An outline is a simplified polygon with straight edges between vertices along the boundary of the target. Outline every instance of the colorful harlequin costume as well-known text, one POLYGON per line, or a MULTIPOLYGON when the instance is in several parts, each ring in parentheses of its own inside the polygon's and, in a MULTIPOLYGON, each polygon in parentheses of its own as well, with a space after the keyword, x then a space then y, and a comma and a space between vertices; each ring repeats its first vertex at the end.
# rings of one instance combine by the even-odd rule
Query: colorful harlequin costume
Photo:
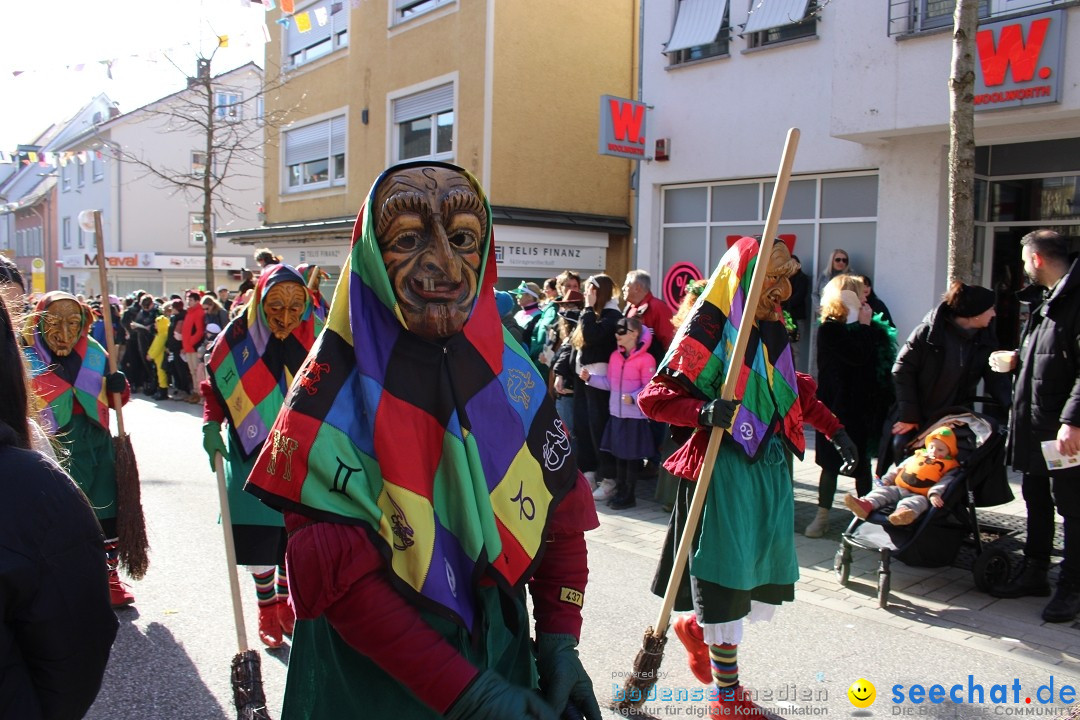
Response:
MULTIPOLYGON (((46 431, 64 445, 68 457, 66 469, 86 495, 104 531, 114 605, 130 604, 133 600, 121 586, 117 572, 117 488, 115 470, 115 451, 110 431, 109 400, 106 391, 107 357, 105 349, 89 335, 92 311, 69 293, 54 291, 41 296, 27 320, 23 333, 24 351, 30 366, 34 393, 46 405, 41 411, 41 419, 46 431), (59 356, 50 349, 45 337, 45 321, 49 306, 60 301, 68 301, 80 305, 82 324, 77 340, 68 356, 59 356)), ((130 391, 125 382, 121 400, 126 404, 130 391)))
MULTIPOLYGON (((338 285, 327 325, 292 390, 249 479, 248 490, 286 513, 290 583, 298 621, 290 662, 283 717, 313 720, 347 717, 488 717, 477 688, 535 688, 537 683, 524 596, 526 583, 533 593, 541 687, 555 656, 573 655, 581 624, 580 610, 588 574, 583 532, 599 525, 584 479, 577 471, 568 438, 544 384, 522 348, 503 328, 496 309, 490 208, 475 178, 454 166, 425 161, 392 168, 377 179, 355 224, 351 253, 338 285), (459 173, 482 201, 487 220, 481 235, 479 285, 462 331, 434 342, 410 331, 390 281, 376 235, 374 202, 381 183, 417 166, 459 173)), ((586 675, 587 695, 599 716, 586 675)), ((585 702, 575 684, 574 703, 585 702)))
MULTIPOLYGON (((740 690, 735 651, 742 637, 742 618, 769 619, 777 605, 793 600, 798 571, 793 525, 794 503, 789 456, 804 454, 803 422, 810 422, 831 436, 840 429, 836 419, 816 401, 812 379, 795 373, 788 335, 777 306, 768 319, 754 318, 759 309, 744 307, 757 257, 757 241, 744 236, 726 252, 687 319, 682 323, 655 377, 639 396, 639 405, 651 418, 695 431, 664 465, 681 482, 652 592, 663 596, 711 430, 700 421, 703 408, 720 396, 740 324, 748 314, 754 322, 734 397, 741 400, 719 447, 688 568, 675 599, 675 609, 696 611, 674 622, 675 631, 691 653, 691 667, 701 682, 715 682, 720 689, 719 713, 753 707, 740 690)), ((785 260, 780 275, 794 267, 785 260)))
POLYGON ((218 336, 207 364, 207 379, 201 387, 204 403, 204 446, 212 456, 215 450, 224 454, 226 481, 238 564, 251 566, 260 601, 260 636, 267 645, 280 645, 282 630, 291 635, 291 617, 287 604, 287 584, 283 570, 275 574, 274 568, 284 566, 285 534, 281 513, 271 509, 242 490, 288 390, 323 325, 305 289, 306 303, 298 326, 284 339, 277 339, 271 331, 263 304, 268 292, 278 284, 291 282, 303 285, 302 277, 289 265, 272 265, 262 274, 243 313, 232 320, 218 336), (220 425, 223 421, 228 425, 227 444, 220 446, 220 425))
POLYGON ((330 305, 321 293, 319 289, 319 283, 323 280, 329 278, 329 274, 324 271, 317 265, 306 263, 302 263, 296 266, 297 272, 301 275, 313 298, 316 313, 320 315, 323 320, 327 317, 329 313, 330 305))

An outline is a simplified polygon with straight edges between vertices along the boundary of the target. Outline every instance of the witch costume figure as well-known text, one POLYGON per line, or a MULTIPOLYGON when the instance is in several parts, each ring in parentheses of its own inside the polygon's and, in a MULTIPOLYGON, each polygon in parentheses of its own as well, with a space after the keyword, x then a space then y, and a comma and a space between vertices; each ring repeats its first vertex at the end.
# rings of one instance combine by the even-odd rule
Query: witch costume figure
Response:
POLYGON ((520 718, 555 720, 570 705, 589 720, 601 718, 599 708, 576 650, 588 572, 584 532, 599 525, 586 483, 577 469, 566 431, 533 364, 500 323, 493 288, 496 279, 490 207, 477 181, 461 168, 434 161, 393 166, 376 180, 354 227, 351 252, 336 291, 328 323, 293 388, 250 477, 247 490, 284 511, 289 538, 287 563, 297 619, 282 714, 286 720, 325 720, 350 717, 485 719, 520 718), (537 638, 531 638, 525 600, 526 585, 532 594, 537 638))
POLYGON ((329 278, 329 274, 318 265, 306 263, 302 263, 296 266, 296 270, 302 277, 312 297, 315 304, 315 311, 324 321, 329 313, 330 304, 320 292, 320 285, 322 281, 329 278))
POLYGON ((835 418, 813 397, 814 385, 797 377, 779 304, 791 294, 788 277, 799 268, 784 243, 774 243, 758 308, 744 307, 759 249, 757 240, 743 236, 725 254, 690 315, 680 328, 656 375, 639 395, 639 406, 651 418, 695 431, 664 465, 681 481, 652 591, 663 597, 712 428, 724 429, 695 541, 674 604, 676 611, 695 611, 674 621, 673 629, 690 654, 690 668, 701 682, 714 685, 709 694, 711 716, 752 715, 777 717, 754 703, 752 693, 740 685, 736 652, 742 637, 744 620, 770 620, 777 606, 794 599, 794 585, 799 576, 793 529, 794 504, 789 452, 801 457, 804 451, 803 422, 811 422, 842 448, 840 452, 853 464, 852 445, 835 418), (734 402, 723 401, 720 395, 741 321, 754 322, 737 384, 734 402))
POLYGON ((122 403, 128 402, 130 390, 122 372, 107 374, 107 357, 105 349, 88 334, 92 319, 91 310, 68 293, 55 291, 42 296, 27 319, 23 334, 24 352, 29 361, 34 393, 47 405, 40 413, 46 431, 63 445, 67 455, 66 469, 88 498, 104 532, 111 604, 114 608, 134 604, 134 597, 118 575, 119 555, 117 524, 117 489, 115 451, 110 430, 109 394, 122 393, 122 403))
POLYGON ((223 455, 237 563, 247 566, 255 582, 259 611, 259 638, 268 648, 281 646, 283 635, 292 637, 294 618, 288 602, 288 583, 284 566, 286 539, 282 514, 264 505, 242 489, 288 390, 323 325, 301 276, 289 265, 277 264, 269 267, 261 276, 243 313, 232 320, 218 336, 207 364, 208 379, 200 387, 204 402, 204 446, 213 469, 217 452, 223 455), (221 422, 228 424, 227 442, 222 440, 221 422))

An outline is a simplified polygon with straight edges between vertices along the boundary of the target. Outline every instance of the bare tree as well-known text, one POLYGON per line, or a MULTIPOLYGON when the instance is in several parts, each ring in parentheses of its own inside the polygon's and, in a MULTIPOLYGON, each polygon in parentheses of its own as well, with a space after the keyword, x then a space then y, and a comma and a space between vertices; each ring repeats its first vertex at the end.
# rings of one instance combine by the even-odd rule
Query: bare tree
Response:
POLYGON ((973 277, 974 259, 974 171, 975 145, 974 121, 975 37, 977 31, 979 0, 957 0, 954 15, 952 67, 949 81, 950 95, 949 149, 948 162, 949 208, 949 240, 948 273, 949 281, 959 280, 969 284, 978 280, 973 277))
POLYGON ((208 290, 214 287, 213 261, 215 246, 213 219, 216 212, 235 214, 241 209, 230 195, 263 180, 262 160, 267 139, 281 135, 267 130, 283 126, 296 106, 283 105, 277 94, 288 78, 284 75, 268 81, 261 72, 256 92, 252 92, 249 84, 227 79, 232 70, 215 77, 211 68, 216 49, 209 56, 199 55, 196 61, 197 71, 194 77, 187 77, 187 89, 139 109, 139 121, 158 123, 157 130, 163 133, 184 133, 200 138, 203 152, 201 173, 190 164, 174 167, 154 156, 152 149, 126 148, 106 137, 99 137, 118 160, 142 170, 141 178, 148 178, 190 200, 201 199, 203 236, 205 240, 205 280, 208 290))

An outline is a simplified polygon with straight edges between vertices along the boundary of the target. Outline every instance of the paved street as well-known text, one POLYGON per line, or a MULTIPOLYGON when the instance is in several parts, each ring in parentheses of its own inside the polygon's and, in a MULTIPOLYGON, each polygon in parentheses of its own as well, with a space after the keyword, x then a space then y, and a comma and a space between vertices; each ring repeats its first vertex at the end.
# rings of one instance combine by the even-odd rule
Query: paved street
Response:
MULTIPOLYGON (((782 608, 773 622, 749 626, 739 656, 741 679, 764 697, 763 703, 791 717, 910 716, 971 718, 1001 716, 1068 715, 1070 708, 1059 703, 1062 685, 1080 686, 1080 625, 1046 625, 1038 617, 1045 599, 996 600, 975 590, 970 572, 959 568, 919 569, 894 564, 890 608, 876 606, 876 558, 858 552, 849 589, 839 587, 831 568, 840 530, 850 514, 834 509, 830 537, 813 540, 797 536, 801 573, 795 603, 782 608), (985 705, 892 703, 896 685, 906 696, 911 685, 964 686, 958 691, 966 704, 969 685, 983 687, 985 705), (861 677, 876 685, 878 699, 868 710, 856 711, 846 697, 847 687, 861 677), (1040 705, 1036 692, 1053 678, 1054 705, 1040 705), (1008 704, 990 704, 993 685, 1008 685, 1008 704), (1019 704, 1012 702, 1014 679, 1020 681, 1019 704)), ((88 716, 96 720, 233 719, 228 665, 236 650, 214 481, 201 447, 200 414, 196 407, 173 402, 157 404, 136 398, 124 411, 139 461, 152 555, 147 579, 134 585, 136 608, 118 611, 121 627, 101 694, 88 716)), ((654 622, 661 602, 647 592, 667 518, 658 505, 642 500, 635 510, 616 513, 602 508, 602 527, 589 535, 591 578, 586 600, 582 655, 602 703, 608 701, 630 668, 645 628, 654 622)), ((672 634, 657 687, 673 696, 702 687, 690 675, 682 648, 672 634)), ((279 719, 288 649, 261 652, 264 685, 274 719, 279 719)), ((797 526, 801 529, 810 518, 818 469, 810 462, 796 463, 797 526)), ((645 704, 656 717, 697 717, 705 703, 658 699, 645 704)), ((256 645, 254 591, 249 577, 241 577, 249 637, 256 645)), ((993 510, 1000 515, 1023 515, 1022 500, 993 510)))

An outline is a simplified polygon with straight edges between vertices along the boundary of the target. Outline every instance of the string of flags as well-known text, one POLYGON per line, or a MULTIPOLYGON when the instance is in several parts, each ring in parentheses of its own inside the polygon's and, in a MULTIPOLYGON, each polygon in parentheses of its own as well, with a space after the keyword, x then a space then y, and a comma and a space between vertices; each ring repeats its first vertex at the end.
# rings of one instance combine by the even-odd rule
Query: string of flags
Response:
MULTIPOLYGON (((297 30, 301 34, 310 32, 312 28, 312 17, 319 27, 325 27, 332 17, 343 9, 343 0, 337 0, 310 10, 304 10, 299 13, 295 12, 295 0, 263 0, 267 13, 276 8, 275 2, 279 2, 283 16, 275 21, 278 24, 287 30, 295 21, 297 30)), ((359 7, 363 0, 351 0, 351 6, 354 10, 359 7)))
POLYGON ((10 152, 0 150, 0 164, 19 164, 25 166, 34 164, 47 167, 52 166, 66 167, 67 165, 76 163, 83 165, 94 160, 100 160, 104 157, 100 151, 81 151, 47 152, 26 150, 10 152))

